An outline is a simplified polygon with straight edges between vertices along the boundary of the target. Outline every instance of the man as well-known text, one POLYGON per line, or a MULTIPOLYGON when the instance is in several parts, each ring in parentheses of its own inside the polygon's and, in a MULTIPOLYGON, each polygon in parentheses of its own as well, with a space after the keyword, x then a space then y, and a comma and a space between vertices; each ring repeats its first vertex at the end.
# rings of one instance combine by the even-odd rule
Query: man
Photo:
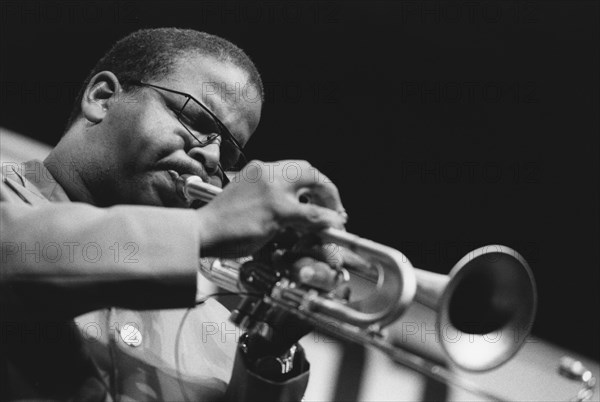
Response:
POLYGON ((268 342, 261 338, 246 338, 244 348, 238 348, 234 365, 235 344, 224 307, 210 300, 187 316, 183 308, 193 307, 197 294, 199 257, 236 257, 253 254, 285 228, 304 232, 345 225, 345 215, 336 187, 306 162, 250 163, 212 202, 196 210, 177 188, 182 175, 192 174, 220 187, 228 180, 223 171, 234 169, 242 161, 241 151, 259 124, 263 95, 262 83, 254 65, 240 49, 218 37, 189 30, 159 29, 138 31, 119 41, 97 64, 84 83, 65 134, 44 162, 33 161, 19 168, 4 169, 1 186, 2 264, 0 285, 2 312, 1 399, 146 400, 205 400, 230 399, 301 399, 308 378, 308 364, 293 345, 306 331, 304 327, 268 342), (299 194, 309 194, 312 204, 299 203, 299 194), (291 163, 296 168, 292 181, 285 174, 291 163))

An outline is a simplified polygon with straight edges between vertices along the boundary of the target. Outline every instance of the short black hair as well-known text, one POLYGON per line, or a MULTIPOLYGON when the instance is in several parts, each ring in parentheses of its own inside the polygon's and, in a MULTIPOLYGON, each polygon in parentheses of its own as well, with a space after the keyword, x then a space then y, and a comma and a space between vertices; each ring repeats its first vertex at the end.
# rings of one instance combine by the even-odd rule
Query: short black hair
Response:
POLYGON ((211 34, 190 29, 167 28, 137 30, 116 42, 110 50, 98 61, 85 80, 80 89, 67 124, 67 130, 71 127, 81 112, 81 102, 86 88, 90 81, 98 72, 107 70, 113 72, 120 80, 124 89, 129 90, 128 82, 142 80, 160 79, 168 75, 178 57, 194 52, 204 55, 211 56, 222 62, 230 62, 248 73, 249 77, 249 84, 254 86, 258 90, 261 100, 264 100, 264 89, 261 77, 255 65, 243 50, 227 40, 211 34))

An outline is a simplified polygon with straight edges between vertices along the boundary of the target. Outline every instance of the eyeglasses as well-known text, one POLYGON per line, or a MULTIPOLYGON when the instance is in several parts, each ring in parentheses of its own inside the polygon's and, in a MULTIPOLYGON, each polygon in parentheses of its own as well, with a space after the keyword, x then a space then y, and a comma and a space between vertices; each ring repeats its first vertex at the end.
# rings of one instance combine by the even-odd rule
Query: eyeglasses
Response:
POLYGON ((175 105, 172 109, 176 115, 178 120, 187 131, 197 142, 199 147, 204 147, 214 142, 217 138, 221 138, 219 168, 222 172, 222 177, 224 181, 228 181, 225 171, 239 171, 246 163, 246 159, 241 149, 240 145, 227 128, 216 116, 209 108, 189 94, 160 86, 139 81, 126 81, 127 84, 145 87, 149 87, 186 97, 181 105, 175 105), (206 138, 202 141, 200 137, 206 138))

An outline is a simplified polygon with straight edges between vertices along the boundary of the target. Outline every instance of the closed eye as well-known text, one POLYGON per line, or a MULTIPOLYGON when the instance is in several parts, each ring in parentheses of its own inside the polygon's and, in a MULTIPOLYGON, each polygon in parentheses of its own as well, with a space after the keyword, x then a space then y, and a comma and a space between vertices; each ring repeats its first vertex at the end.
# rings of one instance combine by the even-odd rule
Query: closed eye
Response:
POLYGON ((174 107, 168 107, 169 110, 175 117, 180 118, 181 118, 181 110, 174 107))
POLYGON ((214 119, 204 111, 200 111, 188 110, 192 108, 186 107, 179 115, 179 117, 183 123, 191 129, 205 135, 216 133, 220 133, 220 129, 214 119))

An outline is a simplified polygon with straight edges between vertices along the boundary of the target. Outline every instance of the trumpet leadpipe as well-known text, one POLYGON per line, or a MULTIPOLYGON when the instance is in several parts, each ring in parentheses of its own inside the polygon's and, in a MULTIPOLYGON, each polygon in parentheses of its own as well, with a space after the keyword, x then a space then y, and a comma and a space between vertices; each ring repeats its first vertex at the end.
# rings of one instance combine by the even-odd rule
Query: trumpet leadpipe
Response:
MULTIPOLYGON (((316 233, 324 243, 334 243, 350 250, 371 263, 374 268, 379 274, 378 291, 376 295, 364 301, 360 310, 341 305, 320 297, 314 298, 307 296, 304 307, 312 311, 330 315, 364 328, 375 324, 380 327, 390 324, 400 316, 413 300, 417 286, 414 270, 409 261, 400 251, 344 231, 333 228, 328 228, 316 233)), ((200 177, 183 175, 178 185, 178 191, 189 200, 198 200, 209 202, 224 190, 204 182, 200 177)), ((222 269, 211 264, 215 273, 222 272, 224 276, 230 279, 236 274, 222 269)), ((208 269, 201 271, 212 281, 218 283, 222 278, 216 275, 211 275, 208 269)))

